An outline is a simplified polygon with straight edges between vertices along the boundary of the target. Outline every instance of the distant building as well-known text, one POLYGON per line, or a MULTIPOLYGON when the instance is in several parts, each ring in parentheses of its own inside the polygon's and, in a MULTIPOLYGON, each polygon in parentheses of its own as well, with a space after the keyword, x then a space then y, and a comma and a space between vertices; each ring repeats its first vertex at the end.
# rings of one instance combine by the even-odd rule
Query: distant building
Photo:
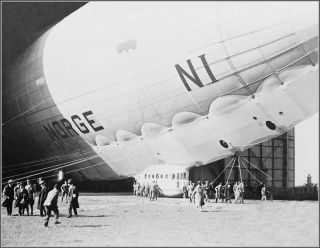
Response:
MULTIPOLYGON (((240 167, 234 167, 230 174, 231 166, 230 164, 229 166, 217 181, 225 181, 229 178, 230 182, 239 181, 241 177, 246 184, 251 184, 259 181, 274 189, 287 188, 294 187, 295 183, 295 164, 294 157, 295 159, 294 148, 294 129, 291 129, 290 131, 273 139, 254 146, 240 154, 245 164, 246 168, 240 163, 240 167), (265 173, 271 177, 266 176, 257 169, 253 167, 255 166, 265 173), (251 163, 246 162, 245 159, 251 163), (249 174, 247 170, 251 171, 249 174)), ((220 160, 208 165, 194 168, 190 170, 190 179, 193 181, 202 180, 202 181, 206 180, 213 181, 224 169, 234 157, 228 157, 228 158, 220 160)))
POLYGON ((311 178, 310 174, 308 174, 307 179, 307 185, 305 186, 310 187, 312 186, 311 178))

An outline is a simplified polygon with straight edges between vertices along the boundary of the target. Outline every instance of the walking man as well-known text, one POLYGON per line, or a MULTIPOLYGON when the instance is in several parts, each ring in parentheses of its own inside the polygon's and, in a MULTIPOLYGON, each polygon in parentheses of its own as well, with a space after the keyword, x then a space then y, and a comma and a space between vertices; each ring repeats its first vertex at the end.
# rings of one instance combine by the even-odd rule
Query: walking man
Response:
POLYGON ((242 182, 238 185, 239 191, 239 198, 241 203, 244 203, 243 199, 244 201, 244 191, 245 193, 244 187, 244 183, 242 182))
POLYGON ((200 212, 202 212, 202 208, 204 204, 204 191, 200 181, 199 180, 197 185, 193 191, 192 195, 191 197, 195 199, 194 203, 195 203, 196 208, 200 210, 200 212))
POLYGON ((137 185, 135 181, 134 180, 133 187, 133 196, 135 196, 137 191, 137 185))
POLYGON ((59 193, 58 184, 55 184, 52 190, 50 191, 49 192, 45 201, 43 205, 45 206, 46 210, 46 217, 44 225, 46 228, 48 225, 48 223, 51 215, 51 211, 53 211, 56 219, 55 224, 59 224, 61 222, 58 222, 59 214, 58 205, 57 205, 59 193))
POLYGON ((78 198, 79 194, 79 192, 77 188, 73 184, 72 178, 68 180, 69 187, 69 191, 68 195, 69 199, 69 216, 66 218, 71 218, 72 216, 72 210, 73 210, 76 217, 77 217, 77 208, 79 208, 78 198))
POLYGON ((186 183, 184 183, 182 189, 183 194, 183 198, 187 198, 187 192, 188 194, 186 183))
POLYGON ((5 186, 3 191, 3 195, 5 199, 3 206, 7 208, 7 216, 12 215, 12 208, 14 197, 14 191, 13 184, 12 186, 13 181, 11 178, 8 182, 8 185, 5 186))
POLYGON ((240 191, 239 187, 240 183, 238 182, 237 181, 233 187, 235 198, 234 204, 235 203, 237 203, 240 197, 240 191))
POLYGON ((230 202, 231 204, 231 188, 230 184, 227 184, 227 186, 225 190, 225 203, 230 202))
POLYGON ((261 200, 267 200, 266 197, 266 188, 264 184, 261 190, 261 197, 262 195, 261 200))
POLYGON ((62 197, 61 202, 63 202, 63 201, 64 195, 66 199, 66 203, 68 203, 68 198, 69 184, 68 186, 67 181, 65 181, 63 185, 61 187, 62 197))
POLYGON ((31 215, 33 215, 33 211, 34 199, 34 193, 33 188, 31 184, 31 182, 28 178, 27 181, 27 186, 26 184, 25 189, 26 189, 28 193, 28 198, 27 209, 28 209, 30 205, 31 215))
POLYGON ((205 181, 204 190, 204 201, 209 202, 209 192, 210 186, 208 181, 205 181))
POLYGON ((194 183, 193 184, 190 180, 188 187, 187 186, 188 194, 188 195, 190 203, 192 202, 192 196, 191 198, 194 188, 195 188, 194 183))
POLYGON ((17 192, 17 199, 15 203, 15 207, 18 207, 19 211, 19 216, 24 215, 25 208, 27 210, 27 214, 29 215, 28 204, 29 199, 28 197, 28 193, 26 189, 25 189, 23 184, 21 182, 19 190, 17 192))
POLYGON ((216 203, 219 201, 217 200, 221 198, 221 190, 222 184, 220 181, 219 186, 218 184, 215 188, 216 203))
POLYGON ((20 184, 22 183, 18 182, 17 182, 16 186, 14 188, 14 197, 16 201, 17 199, 18 192, 20 188, 20 184))
POLYGON ((45 182, 43 181, 40 182, 41 190, 38 197, 38 205, 37 207, 40 211, 40 216, 44 216, 46 215, 46 211, 44 205, 43 205, 46 199, 48 192, 46 185, 45 187, 45 182))
POLYGON ((150 199, 149 197, 150 201, 154 201, 156 198, 156 185, 155 181, 153 181, 150 187, 150 199))

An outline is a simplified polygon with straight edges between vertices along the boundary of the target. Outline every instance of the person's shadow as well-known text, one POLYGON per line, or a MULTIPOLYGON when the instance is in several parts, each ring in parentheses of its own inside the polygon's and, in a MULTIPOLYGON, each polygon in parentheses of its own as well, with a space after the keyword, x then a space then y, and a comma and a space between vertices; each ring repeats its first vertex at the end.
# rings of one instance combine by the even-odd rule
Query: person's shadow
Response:
POLYGON ((114 215, 78 215, 76 218, 86 217, 91 218, 102 218, 111 217, 114 215))
POLYGON ((78 227, 82 228, 91 227, 98 227, 107 226, 111 226, 109 225, 73 225, 70 227, 78 227))

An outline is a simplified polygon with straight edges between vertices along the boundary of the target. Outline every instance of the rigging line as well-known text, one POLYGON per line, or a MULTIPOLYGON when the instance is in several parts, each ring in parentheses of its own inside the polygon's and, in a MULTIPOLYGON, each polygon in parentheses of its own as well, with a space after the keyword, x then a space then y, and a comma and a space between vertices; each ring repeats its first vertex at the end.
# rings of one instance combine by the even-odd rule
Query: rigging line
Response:
MULTIPOLYGON (((92 167, 100 165, 105 163, 106 162, 102 162, 100 163, 99 163, 85 167, 78 169, 66 172, 64 174, 72 173, 73 172, 86 169, 92 167)), ((46 178, 55 177, 57 176, 55 175, 52 175, 48 176, 42 177, 42 179, 46 178)), ((6 184, 8 183, 2 183, 2 185, 6 184)))
POLYGON ((48 96, 48 97, 39 103, 23 112, 7 121, 1 124, 3 126, 8 124, 15 120, 26 113, 35 108, 46 102, 47 100, 51 99, 51 96, 48 96))
POLYGON ((72 173, 73 172, 86 169, 92 167, 100 165, 105 163, 106 162, 102 162, 95 164, 85 167, 77 169, 70 171, 65 172, 64 174, 72 173))
POLYGON ((243 158, 243 159, 255 168, 257 169, 265 175, 271 178, 272 180, 272 177, 264 172, 254 165, 249 161, 247 159, 243 158))
POLYGON ((233 159, 231 159, 227 166, 226 166, 222 172, 218 175, 214 181, 209 184, 213 184, 222 174, 228 167, 235 158, 234 156, 233 159))
MULTIPOLYGON (((40 166, 45 164, 54 162, 60 160, 70 158, 77 156, 85 155, 86 154, 90 153, 94 153, 94 151, 89 151, 91 152, 82 153, 78 153, 76 154, 63 156, 57 159, 53 159, 42 162, 44 163, 38 162, 40 163, 30 164, 22 167, 24 168, 28 167, 29 168, 37 166, 40 166)), ((24 164, 21 164, 19 168, 7 168, 2 172, 9 172, 21 169, 21 166, 24 164)), ((14 167, 18 167, 17 165, 14 167)))
MULTIPOLYGON (((85 167, 78 169, 66 172, 63 173, 65 174, 71 173, 73 172, 86 169, 92 167, 100 165, 105 163, 106 162, 101 162, 99 163, 85 167)), ((57 175, 52 175, 48 176, 42 177, 42 179, 47 178, 54 177, 57 175)))
MULTIPOLYGON (((15 167, 25 165, 39 163, 44 161, 48 161, 52 160, 56 158, 59 158, 59 156, 53 156, 49 157, 35 160, 32 160, 24 162, 13 164, 9 164, 5 166, 15 167)), ((72 156, 74 154, 69 154, 71 155, 61 156, 62 157, 72 156)))
POLYGON ((241 169, 240 162, 239 156, 240 157, 239 155, 238 157, 237 160, 238 158, 238 163, 240 176, 241 184, 243 182, 242 177, 241 169))
MULTIPOLYGON (((70 171, 64 172, 64 174, 66 174, 77 171, 89 168, 90 167, 96 166, 99 165, 103 164, 106 162, 102 162, 97 164, 96 164, 85 167, 78 169, 70 171)), ((56 175, 52 175, 48 176, 42 177, 42 179, 45 178, 56 177, 56 175)))
MULTIPOLYGON (((33 173, 39 171, 46 170, 51 168, 58 167, 55 169, 59 169, 61 165, 62 166, 65 165, 69 163, 76 162, 83 160, 91 159, 96 156, 92 155, 94 156, 92 156, 88 158, 82 158, 72 161, 70 161, 54 165, 47 167, 34 170, 26 172, 25 172, 12 176, 15 177, 28 174, 31 173, 33 173)), ((4 177, 3 179, 7 179, 13 177, 11 176, 6 176, 8 177, 4 177)))
MULTIPOLYGON (((19 178, 13 180, 13 182, 16 182, 20 180, 25 179, 29 177, 31 177, 42 174, 52 171, 57 170, 57 168, 55 168, 42 172, 37 173, 32 175, 26 176, 19 178)), ((87 160, 88 160, 90 159, 86 159, 86 160, 78 162, 73 162, 67 165, 61 166, 60 169, 65 167, 72 166, 72 165, 84 162, 87 160)), ((98 158, 98 155, 97 156, 98 158)))
POLYGON ((256 179, 256 180, 262 184, 264 184, 259 180, 249 171, 245 165, 242 160, 240 161, 244 164, 243 165, 250 175, 256 179))
POLYGON ((12 178, 19 176, 26 175, 27 178, 30 174, 30 173, 34 173, 42 170, 46 170, 40 173, 45 173, 50 170, 47 169, 55 168, 53 169, 57 170, 63 167, 64 167, 69 164, 71 165, 70 163, 74 164, 75 163, 80 163, 85 161, 88 160, 94 159, 96 157, 92 156, 94 157, 89 158, 74 160, 76 161, 71 161, 56 165, 32 171, 21 173, 12 177, 13 176, 3 178, 3 179, 7 179, 12 178))
POLYGON ((228 184, 231 173, 233 169, 235 163, 235 159, 234 158, 232 166, 229 173, 227 180, 226 185, 228 184))

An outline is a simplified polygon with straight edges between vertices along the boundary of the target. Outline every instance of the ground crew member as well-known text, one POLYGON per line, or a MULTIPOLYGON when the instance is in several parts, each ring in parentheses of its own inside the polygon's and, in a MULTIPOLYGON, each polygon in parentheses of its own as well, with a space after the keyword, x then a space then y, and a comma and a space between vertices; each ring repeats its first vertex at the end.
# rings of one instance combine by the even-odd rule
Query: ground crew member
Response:
POLYGON ((231 204, 232 203, 231 200, 231 186, 229 184, 226 186, 225 193, 225 201, 227 204, 228 200, 231 204))
POLYGON ((182 188, 183 194, 183 198, 187 198, 188 192, 187 187, 185 182, 182 188))
POLYGON ((195 188, 195 184, 190 181, 190 184, 188 189, 188 193, 190 201, 191 204, 193 200, 194 203, 194 198, 192 198, 192 195, 195 188))
POLYGON ((264 184, 261 190, 261 197, 262 195, 261 200, 267 200, 266 197, 266 188, 264 184))
POLYGON ((150 193, 149 194, 150 190, 150 186, 151 187, 149 182, 147 182, 145 188, 144 196, 147 197, 148 197, 150 193))
POLYGON ((133 196, 135 196, 137 191, 137 185, 135 181, 134 180, 133 187, 133 196))
POLYGON ((27 209, 28 209, 30 205, 31 215, 33 215, 33 211, 34 199, 34 193, 33 188, 31 184, 31 182, 28 178, 27 181, 27 185, 25 187, 26 191, 27 189, 28 195, 28 200, 27 209))
POLYGON ((46 217, 44 225, 46 228, 48 225, 48 223, 51 215, 51 211, 53 211, 56 219, 55 224, 59 224, 58 220, 59 216, 58 205, 57 205, 59 193, 58 184, 55 184, 52 190, 50 191, 49 192, 45 201, 43 205, 45 206, 46 210, 46 217))
POLYGON ((139 182, 138 182, 136 186, 137 188, 136 187, 137 191, 136 189, 136 195, 139 196, 140 194, 140 190, 141 186, 139 182))
POLYGON ((3 195, 5 199, 3 203, 2 202, 2 206, 7 208, 7 216, 12 215, 12 206, 14 198, 14 191, 13 184, 12 186, 13 181, 11 178, 8 182, 8 185, 5 186, 3 191, 3 195))
POLYGON ((215 188, 216 196, 216 204, 219 198, 220 200, 221 198, 221 190, 222 184, 220 181, 219 186, 218 184, 215 188))
POLYGON ((244 187, 244 183, 242 182, 238 185, 239 191, 239 198, 241 203, 244 203, 243 199, 244 201, 244 190, 245 192, 244 187))
POLYGON ((61 187, 62 197, 61 202, 63 202, 63 201, 64 195, 66 199, 66 203, 68 203, 68 196, 69 186, 66 180, 63 185, 61 187))
POLYGON ((18 190, 20 189, 20 186, 21 182, 17 182, 16 186, 14 188, 14 197, 16 201, 17 199, 18 190))
POLYGON ((202 187, 201 188, 201 183, 199 180, 198 183, 194 190, 193 191, 192 196, 190 196, 196 200, 194 202, 197 209, 200 209, 201 213, 202 211, 202 207, 204 204, 204 191, 202 187))
POLYGON ((40 216, 44 216, 46 215, 46 211, 44 206, 43 205, 47 196, 48 192, 46 185, 45 187, 45 182, 43 181, 40 182, 41 190, 38 197, 38 203, 37 207, 40 211, 40 216))
POLYGON ((23 184, 21 182, 19 190, 17 192, 17 199, 15 203, 15 207, 18 207, 19 211, 19 216, 24 215, 24 211, 25 209, 27 210, 27 214, 29 215, 28 204, 29 199, 28 197, 28 193, 26 189, 25 189, 23 184))
POLYGON ((209 192, 210 186, 208 181, 205 181, 204 190, 204 201, 210 202, 209 201, 209 192))
POLYGON ((73 184, 72 178, 68 180, 69 188, 69 194, 68 192, 69 200, 69 216, 66 218, 71 218, 72 214, 72 208, 76 217, 77 217, 77 208, 79 208, 79 204, 78 200, 79 192, 77 188, 73 184))
POLYGON ((140 196, 145 196, 145 182, 143 182, 141 187, 140 190, 140 196))
POLYGON ((150 195, 150 199, 149 197, 150 201, 154 201, 156 197, 155 194, 156 196, 156 192, 157 188, 156 190, 156 185, 155 181, 153 181, 150 187, 150 193, 149 191, 150 195))
POLYGON ((234 189, 235 200, 234 203, 237 203, 240 197, 240 187, 239 189, 240 182, 238 182, 234 185, 233 189, 234 189))

